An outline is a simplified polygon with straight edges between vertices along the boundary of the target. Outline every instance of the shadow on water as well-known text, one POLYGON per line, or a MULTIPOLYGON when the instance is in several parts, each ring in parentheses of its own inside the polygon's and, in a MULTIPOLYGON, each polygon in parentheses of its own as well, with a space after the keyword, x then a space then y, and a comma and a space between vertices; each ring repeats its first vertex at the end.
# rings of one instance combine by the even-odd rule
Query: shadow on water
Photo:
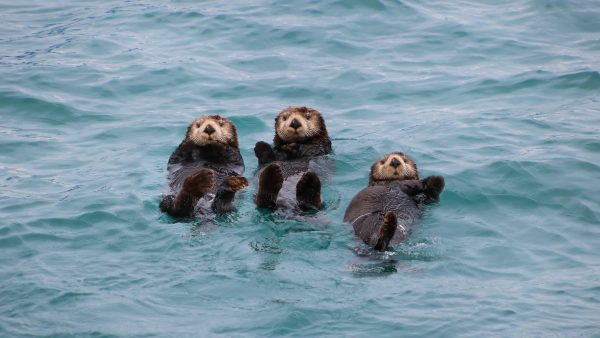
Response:
POLYGON ((354 252, 356 259, 346 265, 353 277, 385 277, 396 273, 400 270, 402 270, 403 264, 397 258, 396 252, 393 247, 383 252, 379 252, 368 246, 362 243, 350 249, 354 252))
POLYGON ((324 250, 330 247, 332 239, 332 235, 329 229, 329 225, 330 221, 318 212, 312 212, 294 213, 290 211, 281 211, 271 212, 267 210, 257 210, 252 217, 252 222, 258 226, 258 238, 249 243, 251 249, 260 254, 262 261, 259 266, 262 270, 275 270, 279 264, 282 255, 319 250, 324 250))
POLYGON ((442 260, 440 253, 435 251, 439 245, 435 239, 425 238, 419 238, 415 236, 417 238, 412 238, 402 243, 396 245, 383 252, 375 251, 373 248, 361 243, 350 249, 354 252, 356 259, 346 265, 354 277, 378 277, 391 275, 398 272, 405 273, 414 273, 422 270, 414 265, 419 262, 428 262, 442 260))

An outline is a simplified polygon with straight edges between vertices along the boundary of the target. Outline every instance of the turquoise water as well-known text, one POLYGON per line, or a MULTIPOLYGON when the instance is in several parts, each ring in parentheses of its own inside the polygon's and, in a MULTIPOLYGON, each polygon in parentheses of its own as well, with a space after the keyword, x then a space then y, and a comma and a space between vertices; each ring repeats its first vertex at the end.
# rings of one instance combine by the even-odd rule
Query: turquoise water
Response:
POLYGON ((50 2, 1 2, 0 15, 0 337, 152 337, 242 336, 563 337, 600 337, 600 136, 600 4, 595 1, 524 0, 512 1, 454 1, 331 0, 299 2, 267 1, 141 2, 72 1, 50 2), (336 175, 323 190, 328 209, 309 219, 286 220, 254 210, 251 187, 240 197, 238 213, 220 218, 216 228, 193 222, 178 222, 160 214, 157 206, 164 190, 167 159, 182 138, 188 123, 200 114, 215 113, 230 117, 237 125, 249 178, 257 164, 251 149, 257 140, 271 140, 274 114, 289 105, 312 105, 325 115, 335 151, 336 175), (423 175, 445 175, 447 185, 438 205, 431 206, 409 240, 383 256, 366 256, 347 225, 341 222, 347 203, 366 184, 369 166, 379 155, 396 149, 412 155, 423 175))

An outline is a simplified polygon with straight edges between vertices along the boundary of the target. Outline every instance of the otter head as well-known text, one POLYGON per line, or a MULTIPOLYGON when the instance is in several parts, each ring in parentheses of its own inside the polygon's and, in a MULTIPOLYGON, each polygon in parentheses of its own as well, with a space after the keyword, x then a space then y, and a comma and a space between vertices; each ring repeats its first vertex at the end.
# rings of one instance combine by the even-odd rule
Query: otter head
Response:
POLYGON ((288 107, 279 113, 275 120, 276 139, 278 138, 284 143, 303 142, 319 136, 328 136, 324 120, 321 114, 315 109, 304 107, 288 107))
POLYGON ((418 180, 419 177, 416 165, 410 158, 401 152, 394 152, 384 156, 376 161, 371 168, 369 180, 371 182, 383 181, 418 180))
POLYGON ((225 144, 237 148, 239 147, 236 129, 232 122, 228 119, 217 115, 211 115, 207 116, 203 116, 193 121, 188 128, 186 137, 196 145, 201 146, 218 143, 225 144))

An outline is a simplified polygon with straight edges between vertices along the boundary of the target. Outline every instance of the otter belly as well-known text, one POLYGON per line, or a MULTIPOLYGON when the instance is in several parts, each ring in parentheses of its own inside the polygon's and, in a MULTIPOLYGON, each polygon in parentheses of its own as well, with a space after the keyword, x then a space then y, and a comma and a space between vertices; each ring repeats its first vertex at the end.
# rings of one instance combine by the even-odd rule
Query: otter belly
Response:
POLYGON ((389 211, 393 211, 396 215, 397 219, 397 227, 392 242, 397 243, 405 239, 410 233, 413 224, 419 220, 423 212, 423 204, 416 201, 401 190, 396 188, 385 186, 369 186, 361 191, 353 198, 348 207, 345 214, 344 221, 352 225, 356 235, 369 245, 375 245, 378 239, 379 230, 384 221, 384 214, 389 211))
POLYGON ((231 175, 240 175, 243 173, 243 169, 239 170, 238 166, 229 166, 210 163, 210 165, 204 161, 199 161, 197 162, 192 162, 172 164, 168 166, 168 176, 170 193, 177 193, 181 188, 185 179, 199 170, 205 168, 214 169, 216 176, 216 181, 212 193, 216 193, 216 189, 221 183, 224 178, 231 175))
POLYGON ((297 199, 296 192, 298 183, 305 172, 311 171, 317 174, 322 181, 326 181, 334 170, 334 161, 328 156, 317 156, 313 158, 304 158, 282 161, 276 161, 268 163, 257 171, 255 176, 257 184, 260 176, 264 168, 268 165, 275 163, 279 165, 282 171, 284 180, 281 188, 278 193, 276 203, 279 209, 293 209, 297 207, 297 199))

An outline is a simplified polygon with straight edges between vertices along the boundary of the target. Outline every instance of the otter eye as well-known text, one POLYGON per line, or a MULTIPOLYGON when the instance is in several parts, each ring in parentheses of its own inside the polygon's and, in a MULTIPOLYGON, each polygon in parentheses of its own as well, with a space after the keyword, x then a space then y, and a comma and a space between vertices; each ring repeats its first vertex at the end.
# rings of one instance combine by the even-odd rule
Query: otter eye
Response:
POLYGON ((196 124, 195 124, 197 128, 199 128, 201 124, 199 123, 201 122, 196 122, 196 124))
POLYGON ((224 121, 222 120, 219 121, 219 126, 223 127, 224 125, 224 121))
POLYGON ((306 113, 305 116, 306 119, 310 119, 311 117, 310 113, 306 113))
POLYGON ((384 160, 380 160, 380 164, 383 165, 384 165, 385 161, 384 160))

